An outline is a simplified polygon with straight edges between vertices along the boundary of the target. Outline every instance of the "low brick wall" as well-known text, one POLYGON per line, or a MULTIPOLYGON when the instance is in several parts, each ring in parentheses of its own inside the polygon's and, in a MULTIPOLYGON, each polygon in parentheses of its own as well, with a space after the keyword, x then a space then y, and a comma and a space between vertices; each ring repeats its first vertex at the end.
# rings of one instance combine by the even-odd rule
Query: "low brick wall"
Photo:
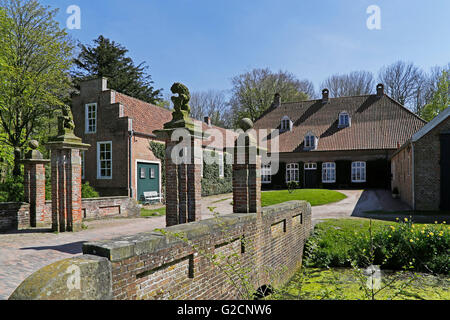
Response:
MULTIPOLYGON (((292 201, 262 209, 262 215, 258 217, 256 213, 222 215, 217 218, 169 227, 163 231, 170 234, 179 233, 185 234, 190 243, 156 231, 118 238, 111 240, 87 243, 83 247, 84 257, 96 256, 105 259, 110 264, 112 299, 120 300, 131 299, 237 299, 246 297, 240 285, 232 285, 227 274, 221 269, 225 266, 219 258, 218 264, 213 264, 206 254, 226 255, 236 253, 235 259, 239 259, 241 270, 231 275, 245 274, 249 276, 251 286, 256 289, 264 285, 280 285, 289 280, 296 270, 301 266, 304 244, 311 231, 311 208, 308 202, 292 201)), ((46 297, 40 291, 47 290, 60 293, 57 299, 72 299, 73 291, 61 287, 55 288, 48 283, 34 283, 33 292, 20 289, 32 287, 26 279, 10 299, 26 299, 39 296, 46 297)), ((94 279, 104 277, 100 275, 81 273, 82 282, 87 277, 94 279)))
POLYGON ((140 216, 140 208, 135 200, 126 196, 122 196, 118 197, 107 197, 87 199, 82 199, 82 213, 83 219, 99 219, 118 216, 125 217, 135 217, 140 216))
MULTIPOLYGON (((135 200, 126 196, 119 196, 117 197, 106 197, 96 198, 82 199, 82 216, 83 220, 94 220, 115 217, 136 217, 140 216, 140 208, 135 200)), ((46 201, 46 210, 51 213, 52 209, 52 205, 51 201, 46 201)), ((51 214, 47 220, 43 222, 47 225, 51 225, 51 214)))
MULTIPOLYGON (((134 199, 124 196, 118 197, 109 197, 85 199, 82 200, 82 216, 84 220, 90 220, 117 217, 140 217, 140 208, 134 199)), ((18 230, 30 228, 30 205, 26 203, 0 203, 0 232, 4 232, 13 230, 18 230)), ((46 202, 43 212, 38 212, 36 224, 37 228, 50 228, 52 224, 51 218, 52 204, 51 200, 46 202)))
POLYGON ((13 230, 20 230, 28 228, 30 225, 30 205, 26 203, 0 203, 0 232, 3 232, 13 230))

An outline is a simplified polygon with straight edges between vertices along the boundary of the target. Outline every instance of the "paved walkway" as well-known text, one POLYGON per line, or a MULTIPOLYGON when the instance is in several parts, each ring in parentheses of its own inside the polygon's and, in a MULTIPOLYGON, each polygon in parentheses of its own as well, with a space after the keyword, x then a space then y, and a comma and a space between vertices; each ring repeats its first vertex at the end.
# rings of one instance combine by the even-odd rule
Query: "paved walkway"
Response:
MULTIPOLYGON (((6 300, 22 281, 41 268, 59 260, 76 256, 81 254, 82 244, 86 242, 112 238, 144 232, 148 232, 165 226, 165 216, 160 217, 127 219, 114 219, 85 222, 89 229, 74 233, 50 233, 46 230, 29 230, 12 234, 0 234, 0 300, 6 300)), ((232 194, 208 197, 203 199, 203 219, 213 218, 213 214, 207 207, 216 207, 215 211, 223 213, 232 213, 232 194)))

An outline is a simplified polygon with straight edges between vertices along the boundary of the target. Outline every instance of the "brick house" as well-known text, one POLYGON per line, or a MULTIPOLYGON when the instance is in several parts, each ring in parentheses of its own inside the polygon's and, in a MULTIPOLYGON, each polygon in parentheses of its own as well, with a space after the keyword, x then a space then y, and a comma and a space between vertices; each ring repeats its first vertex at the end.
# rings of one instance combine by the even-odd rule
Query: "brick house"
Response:
POLYGON ((393 154, 391 158, 392 166, 392 187, 398 189, 401 199, 408 204, 415 210, 450 210, 450 108, 447 108, 436 117, 417 132, 393 154))
MULTIPOLYGON (((72 110, 76 127, 75 134, 82 138, 83 142, 91 145, 90 149, 82 153, 82 176, 83 182, 88 182, 103 196, 129 196, 140 200, 144 191, 154 191, 161 192, 161 161, 150 151, 150 141, 160 142, 153 133, 154 130, 163 129, 163 125, 172 119, 171 111, 142 101, 107 88, 107 78, 81 82, 79 94, 72 97, 72 110)), ((210 139, 203 142, 203 147, 222 153, 226 141, 222 142, 210 139)), ((213 130, 224 133, 225 129, 213 126, 209 123, 209 118, 205 118, 205 122, 197 121, 204 131, 213 130)), ((219 175, 223 173, 223 155, 222 158, 222 165, 219 165, 219 175)))
MULTIPOLYGON (((323 89, 322 99, 297 102, 281 103, 281 97, 277 94, 272 105, 255 123, 255 129, 279 129, 279 172, 273 172, 270 164, 262 166, 262 185, 268 188, 284 188, 287 182, 295 181, 305 188, 390 188, 391 178, 390 159, 395 151, 427 123, 384 93, 384 85, 378 84, 376 94, 349 97, 329 98, 329 90, 323 89)), ((269 152, 274 137, 269 135, 267 137, 269 152)))

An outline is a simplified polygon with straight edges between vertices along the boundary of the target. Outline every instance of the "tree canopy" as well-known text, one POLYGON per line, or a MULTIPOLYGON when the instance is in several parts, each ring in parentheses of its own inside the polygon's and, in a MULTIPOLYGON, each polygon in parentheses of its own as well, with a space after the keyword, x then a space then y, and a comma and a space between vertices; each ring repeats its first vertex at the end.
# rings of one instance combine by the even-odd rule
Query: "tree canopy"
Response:
POLYGON ((150 103, 159 104, 161 101, 161 89, 154 89, 151 76, 147 73, 148 67, 144 61, 137 66, 130 57, 126 56, 128 50, 123 46, 100 35, 95 41, 93 45, 89 45, 79 44, 80 52, 74 62, 75 67, 71 74, 77 87, 80 81, 103 77, 107 77, 110 88, 136 98, 150 103))
POLYGON ((3 131, 0 135, 0 139, 14 151, 14 176, 20 175, 20 164, 21 150, 29 139, 38 134, 53 113, 61 108, 67 101, 71 85, 68 73, 72 60, 73 45, 65 30, 61 28, 54 18, 57 12, 41 5, 35 0, 1 0, 0 4, 3 11, 3 16, 0 21, 0 125, 3 131))
POLYGON ((310 94, 314 95, 312 83, 306 80, 300 81, 291 73, 286 71, 272 72, 269 68, 263 69, 255 69, 249 72, 244 73, 232 78, 232 96, 230 102, 233 113, 233 122, 236 126, 240 119, 247 117, 254 121, 266 110, 271 106, 275 94, 279 93, 284 101, 292 102, 293 101, 300 101, 308 99, 309 97, 305 90, 310 94))
POLYGON ((374 77, 371 72, 365 71, 355 71, 348 74, 336 74, 331 76, 325 80, 322 84, 322 88, 329 88, 331 97, 335 97, 354 96, 370 94, 374 91, 375 87, 374 77))
POLYGON ((435 117, 441 112, 450 106, 450 74, 448 70, 443 70, 441 76, 437 85, 437 89, 434 93, 430 103, 426 105, 422 110, 420 115, 427 121, 431 121, 435 117))

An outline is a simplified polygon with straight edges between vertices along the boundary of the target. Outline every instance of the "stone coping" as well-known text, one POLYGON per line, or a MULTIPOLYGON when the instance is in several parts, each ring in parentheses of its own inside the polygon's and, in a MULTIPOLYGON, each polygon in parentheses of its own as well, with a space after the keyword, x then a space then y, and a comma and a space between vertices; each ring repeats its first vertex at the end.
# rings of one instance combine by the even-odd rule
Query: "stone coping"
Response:
MULTIPOLYGON (((110 240, 91 242, 83 244, 83 253, 105 257, 114 262, 120 261, 134 256, 157 251, 168 247, 173 244, 183 242, 177 238, 165 236, 158 231, 153 231, 129 236, 125 236, 110 240)), ((183 233, 190 240, 202 237, 222 230, 228 226, 244 225, 256 220, 257 213, 236 213, 225 215, 219 215, 218 219, 214 218, 173 226, 163 229, 164 230, 171 233, 183 233)), ((270 223, 277 222, 276 215, 295 209, 303 209, 302 212, 306 212, 309 205, 306 201, 290 201, 263 208, 262 213, 263 218, 276 218, 270 223)))
MULTIPOLYGON (((127 196, 107 196, 109 197, 105 197, 89 198, 82 198, 82 202, 89 201, 100 201, 109 200, 120 199, 118 200, 125 199, 133 199, 127 196)), ((46 200, 46 203, 52 203, 52 200, 46 200)))

